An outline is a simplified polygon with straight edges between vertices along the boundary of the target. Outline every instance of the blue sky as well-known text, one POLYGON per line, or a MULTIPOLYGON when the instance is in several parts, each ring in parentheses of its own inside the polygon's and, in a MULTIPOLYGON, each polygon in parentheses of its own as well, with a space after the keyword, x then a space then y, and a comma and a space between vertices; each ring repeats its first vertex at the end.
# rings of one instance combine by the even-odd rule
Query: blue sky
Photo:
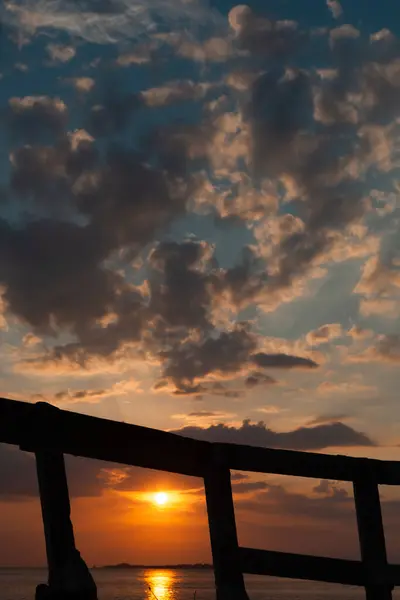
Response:
POLYGON ((400 435, 398 398, 400 351, 400 145, 400 10, 395 3, 325 0, 250 2, 248 6, 191 0, 135 2, 108 0, 103 2, 10 0, 1 8, 0 59, 0 202, 1 395, 27 401, 45 400, 66 409, 207 438, 381 458, 399 458, 400 435))

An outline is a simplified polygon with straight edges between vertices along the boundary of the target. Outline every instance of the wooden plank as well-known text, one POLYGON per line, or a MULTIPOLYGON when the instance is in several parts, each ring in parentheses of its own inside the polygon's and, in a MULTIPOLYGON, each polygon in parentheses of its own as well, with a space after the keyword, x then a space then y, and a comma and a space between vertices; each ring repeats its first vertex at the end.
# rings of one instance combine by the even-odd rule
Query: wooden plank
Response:
POLYGON ((384 532, 378 486, 375 475, 369 464, 365 462, 353 484, 360 546, 362 562, 372 581, 366 585, 366 600, 392 600, 392 594, 393 582, 387 583, 389 576, 384 532))
POLYGON ((213 460, 204 478, 209 525, 217 596, 217 600, 248 600, 240 564, 239 550, 233 502, 230 471, 227 467, 213 460))
POLYGON ((54 449, 63 453, 89 458, 194 476, 202 477, 210 452, 211 444, 148 428, 89 416, 62 410, 45 403, 32 404, 0 399, 0 442, 19 445, 23 450, 34 452, 42 448, 54 449))
POLYGON ((315 581, 322 581, 346 585, 363 586, 367 583, 371 585, 378 583, 400 585, 400 565, 388 565, 386 574, 382 575, 379 581, 374 581, 374 575, 366 569, 361 561, 348 560, 332 558, 247 548, 239 548, 241 568, 243 573, 315 581))
POLYGON ((351 482, 356 478, 360 468, 367 462, 377 475, 379 483, 390 485, 400 485, 400 461, 383 461, 372 459, 357 458, 345 456, 331 455, 299 451, 263 448, 239 445, 218 443, 213 445, 218 447, 220 452, 231 469, 235 470, 303 477, 322 479, 331 479, 351 482))
POLYGON ((214 444, 144 427, 89 416, 62 410, 44 403, 32 404, 0 398, 0 442, 18 445, 29 451, 44 447, 57 449, 63 453, 95 459, 202 477, 209 463, 212 449, 216 447, 230 469, 323 479, 353 481, 366 461, 375 472, 379 484, 400 485, 400 461, 383 461, 288 450, 263 448, 231 444, 214 444))
POLYGON ((43 521, 44 527, 49 574, 48 583, 49 590, 53 597, 63 597, 71 599, 78 598, 86 600, 97 600, 97 590, 93 579, 86 565, 75 546, 74 534, 70 516, 70 506, 68 488, 63 455, 59 452, 49 451, 38 451, 36 455, 36 462, 43 521))
POLYGON ((239 548, 242 572, 249 574, 264 575, 286 578, 309 580, 360 586, 365 584, 365 574, 362 562, 331 558, 255 549, 245 548, 239 548))

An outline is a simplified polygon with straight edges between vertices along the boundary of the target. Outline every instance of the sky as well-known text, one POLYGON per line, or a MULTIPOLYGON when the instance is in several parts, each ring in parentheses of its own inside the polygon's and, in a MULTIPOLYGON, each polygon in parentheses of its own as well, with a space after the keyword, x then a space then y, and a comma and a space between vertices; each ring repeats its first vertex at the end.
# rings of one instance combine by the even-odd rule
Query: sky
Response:
MULTIPOLYGON (((62 409, 157 428, 204 440, 400 460, 400 409, 398 402, 400 351, 400 10, 392 0, 258 0, 238 6, 225 0, 91 0, 6 0, 0 9, 0 372, 1 396, 29 402, 46 401, 62 409)), ((88 564, 186 562, 211 560, 202 480, 66 457, 77 545, 88 564), (155 492, 169 493, 164 506, 154 504, 155 492)), ((352 488, 345 483, 242 473, 232 473, 240 545, 353 558, 359 556, 352 488)), ((14 448, 0 445, 0 565, 41 565, 46 561, 33 457, 14 448)), ((383 487, 381 493, 390 559, 400 561, 400 493, 383 487)))

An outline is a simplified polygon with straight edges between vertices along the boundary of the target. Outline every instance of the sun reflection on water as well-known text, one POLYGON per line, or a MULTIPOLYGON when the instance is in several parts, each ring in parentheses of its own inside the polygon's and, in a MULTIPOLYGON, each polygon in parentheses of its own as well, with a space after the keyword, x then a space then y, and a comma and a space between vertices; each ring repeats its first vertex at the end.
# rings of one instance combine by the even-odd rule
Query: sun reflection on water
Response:
POLYGON ((144 577, 146 586, 147 595, 145 600, 172 600, 176 597, 175 588, 175 577, 173 572, 165 570, 152 570, 146 572, 144 577))

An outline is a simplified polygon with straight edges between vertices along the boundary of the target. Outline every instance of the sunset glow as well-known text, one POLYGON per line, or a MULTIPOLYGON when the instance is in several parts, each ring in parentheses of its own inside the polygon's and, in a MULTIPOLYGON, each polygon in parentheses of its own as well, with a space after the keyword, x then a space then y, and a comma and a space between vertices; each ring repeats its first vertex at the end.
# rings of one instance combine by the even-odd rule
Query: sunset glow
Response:
POLYGON ((167 493, 163 492, 159 492, 154 495, 154 503, 159 506, 165 506, 169 501, 169 497, 167 493))

